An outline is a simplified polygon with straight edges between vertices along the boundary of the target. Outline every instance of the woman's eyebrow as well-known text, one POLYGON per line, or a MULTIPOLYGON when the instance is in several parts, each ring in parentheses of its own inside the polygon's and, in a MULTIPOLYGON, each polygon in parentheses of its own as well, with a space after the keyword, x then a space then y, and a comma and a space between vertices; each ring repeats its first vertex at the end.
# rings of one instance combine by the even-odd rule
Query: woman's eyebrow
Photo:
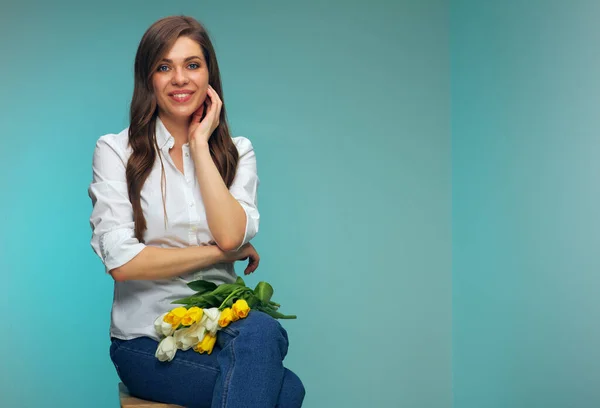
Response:
MULTIPOLYGON (((202 59, 198 56, 190 56, 185 59, 184 62, 186 62, 193 59, 202 59)), ((170 63, 174 63, 173 62, 171 59, 163 58, 162 61, 170 63)))

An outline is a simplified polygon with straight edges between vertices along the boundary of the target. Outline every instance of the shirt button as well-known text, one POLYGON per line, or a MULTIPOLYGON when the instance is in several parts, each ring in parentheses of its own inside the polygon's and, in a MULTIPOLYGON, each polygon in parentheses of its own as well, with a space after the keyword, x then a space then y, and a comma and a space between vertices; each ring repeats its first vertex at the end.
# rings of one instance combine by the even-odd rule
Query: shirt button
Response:
POLYGON ((189 157, 189 153, 187 151, 185 154, 186 157, 189 157))
POLYGON ((193 207, 194 206, 194 202, 190 202, 190 207, 193 207))

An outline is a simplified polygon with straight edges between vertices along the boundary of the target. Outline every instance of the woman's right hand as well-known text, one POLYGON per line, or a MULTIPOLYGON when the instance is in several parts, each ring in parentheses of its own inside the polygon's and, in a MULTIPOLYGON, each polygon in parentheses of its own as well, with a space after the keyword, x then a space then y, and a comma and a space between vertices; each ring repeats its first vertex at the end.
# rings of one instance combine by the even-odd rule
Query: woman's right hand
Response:
POLYGON ((248 264, 244 271, 244 274, 247 275, 254 272, 258 267, 260 261, 260 257, 253 245, 249 243, 247 243, 240 248, 239 250, 233 251, 224 252, 225 262, 232 262, 249 259, 248 264))

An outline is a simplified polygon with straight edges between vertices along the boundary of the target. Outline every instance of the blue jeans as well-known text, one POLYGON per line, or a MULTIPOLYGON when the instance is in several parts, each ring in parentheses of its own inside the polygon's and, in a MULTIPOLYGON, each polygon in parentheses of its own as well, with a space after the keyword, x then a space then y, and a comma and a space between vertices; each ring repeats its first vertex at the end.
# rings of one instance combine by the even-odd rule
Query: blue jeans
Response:
POLYGON ((141 398, 160 402, 177 404, 187 407, 199 407, 226 408, 243 407, 247 408, 270 407, 288 408, 301 407, 305 393, 303 383, 294 373, 282 365, 288 349, 288 334, 277 320, 260 311, 252 310, 245 319, 241 319, 218 331, 217 341, 211 354, 199 354, 191 349, 186 351, 178 350, 172 362, 160 362, 154 355, 158 344, 155 340, 145 337, 129 340, 112 339, 110 355, 120 379, 127 387, 131 395, 141 398))

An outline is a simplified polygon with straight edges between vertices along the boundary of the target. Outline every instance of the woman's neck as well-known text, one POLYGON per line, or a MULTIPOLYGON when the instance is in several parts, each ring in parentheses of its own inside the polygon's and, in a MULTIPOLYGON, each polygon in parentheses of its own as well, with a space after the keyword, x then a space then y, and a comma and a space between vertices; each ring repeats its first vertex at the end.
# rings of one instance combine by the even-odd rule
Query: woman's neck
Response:
POLYGON ((188 139, 189 125, 190 121, 189 118, 182 119, 178 120, 168 116, 159 114, 159 116, 165 127, 174 139, 175 141, 175 146, 181 146, 188 143, 188 139))

